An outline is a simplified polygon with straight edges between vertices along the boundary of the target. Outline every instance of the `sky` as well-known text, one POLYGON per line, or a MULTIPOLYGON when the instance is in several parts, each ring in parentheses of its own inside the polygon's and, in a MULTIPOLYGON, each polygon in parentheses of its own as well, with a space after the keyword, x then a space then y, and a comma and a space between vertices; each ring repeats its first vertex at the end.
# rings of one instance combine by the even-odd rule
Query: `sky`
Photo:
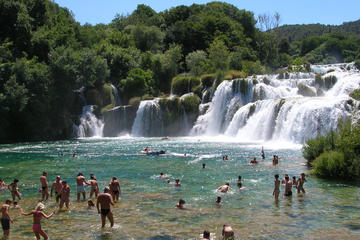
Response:
MULTIPOLYGON (((267 14, 272 15, 276 12, 280 13, 281 19, 280 25, 291 24, 306 24, 315 23, 335 25, 339 25, 345 22, 360 20, 360 0, 299 0, 301 1, 293 0, 227 0, 226 2, 232 4, 238 8, 253 12, 255 17, 261 14, 267 14)), ((191 6, 193 3, 200 4, 204 4, 212 1, 202 0, 197 1, 191 0, 167 0, 163 1, 157 0, 144 1, 134 0, 129 0, 125 1, 121 0, 53 0, 62 7, 65 7, 72 11, 76 20, 82 24, 88 23, 92 25, 101 24, 106 24, 110 23, 116 14, 124 15, 131 14, 136 8, 138 4, 144 4, 159 12, 181 5, 191 6)))

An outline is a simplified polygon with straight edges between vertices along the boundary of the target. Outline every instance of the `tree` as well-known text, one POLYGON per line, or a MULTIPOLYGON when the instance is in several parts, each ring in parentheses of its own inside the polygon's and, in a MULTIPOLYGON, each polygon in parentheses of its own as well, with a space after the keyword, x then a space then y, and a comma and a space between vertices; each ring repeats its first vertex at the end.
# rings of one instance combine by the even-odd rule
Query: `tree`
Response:
POLYGON ((211 66, 211 69, 214 71, 220 70, 224 70, 228 69, 229 65, 229 51, 222 40, 215 39, 211 44, 208 50, 209 54, 209 58, 211 66))
POLYGON ((188 54, 186 57, 186 62, 187 68, 191 71, 189 72, 195 75, 200 75, 206 72, 208 68, 208 63, 207 54, 205 51, 199 50, 188 54))
POLYGON ((153 81, 150 72, 142 70, 143 69, 137 68, 132 68, 134 69, 130 70, 128 75, 126 79, 122 80, 120 84, 120 88, 125 95, 129 98, 133 96, 141 96, 147 93, 151 94, 152 92, 153 81))

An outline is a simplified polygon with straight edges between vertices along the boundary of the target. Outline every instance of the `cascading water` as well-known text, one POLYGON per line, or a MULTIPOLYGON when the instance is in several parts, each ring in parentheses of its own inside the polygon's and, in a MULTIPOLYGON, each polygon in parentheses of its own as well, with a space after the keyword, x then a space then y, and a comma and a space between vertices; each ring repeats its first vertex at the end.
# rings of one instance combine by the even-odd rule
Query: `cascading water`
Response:
POLYGON ((159 104, 157 99, 153 100, 141 101, 139 107, 137 111, 135 120, 132 128, 131 135, 136 136, 142 136, 146 137, 151 136, 162 136, 163 132, 163 127, 161 117, 161 113, 159 104))
MULTIPOLYGON (((223 81, 217 88, 213 98, 205 113, 199 116, 191 131, 191 135, 200 135, 211 136, 222 135, 231 136, 243 141, 265 141, 270 140, 289 141, 302 144, 306 139, 312 138, 338 126, 339 119, 350 118, 354 107, 349 99, 349 93, 358 88, 360 83, 360 72, 351 64, 333 64, 335 65, 312 66, 313 72, 325 74, 320 78, 313 73, 291 73, 284 77, 279 75, 263 75, 255 77, 249 77, 243 80, 223 81)), ((199 109, 205 109, 202 104, 199 109)))
POLYGON ((119 95, 117 88, 113 85, 111 84, 112 91, 113 91, 115 106, 120 106, 121 104, 120 98, 119 95))
POLYGON ((98 119, 97 118, 93 113, 93 106, 89 105, 85 105, 87 106, 83 106, 82 113, 80 117, 80 125, 78 126, 75 124, 73 124, 73 134, 76 138, 91 137, 102 137, 104 124, 102 120, 98 119))

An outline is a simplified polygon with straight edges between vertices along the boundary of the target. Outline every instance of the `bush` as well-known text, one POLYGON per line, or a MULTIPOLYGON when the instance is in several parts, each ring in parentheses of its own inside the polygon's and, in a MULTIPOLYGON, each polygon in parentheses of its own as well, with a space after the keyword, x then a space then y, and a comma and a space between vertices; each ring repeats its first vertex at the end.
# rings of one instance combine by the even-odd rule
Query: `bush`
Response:
POLYGON ((264 74, 265 72, 265 68, 261 65, 260 61, 252 62, 254 61, 242 61, 242 71, 246 73, 248 74, 246 75, 260 74, 264 74))
POLYGON ((173 78, 171 87, 173 95, 174 94, 180 95, 191 92, 192 89, 197 86, 200 85, 200 80, 199 78, 195 76, 183 75, 179 75, 173 78))
POLYGON ((345 161, 344 154, 340 152, 336 151, 328 151, 330 152, 325 152, 320 155, 320 156, 316 158, 313 164, 314 173, 319 176, 325 178, 338 178, 336 177, 346 178, 347 176, 346 164, 345 161))

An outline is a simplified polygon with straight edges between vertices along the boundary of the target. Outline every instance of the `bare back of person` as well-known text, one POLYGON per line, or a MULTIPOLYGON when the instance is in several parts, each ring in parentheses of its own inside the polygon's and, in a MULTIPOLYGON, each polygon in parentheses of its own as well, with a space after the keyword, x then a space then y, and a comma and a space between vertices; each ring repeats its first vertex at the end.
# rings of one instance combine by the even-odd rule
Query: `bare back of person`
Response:
POLYGON ((103 209, 110 209, 110 205, 112 201, 112 196, 108 193, 101 193, 100 195, 99 193, 98 199, 97 199, 100 204, 102 210, 103 209))

